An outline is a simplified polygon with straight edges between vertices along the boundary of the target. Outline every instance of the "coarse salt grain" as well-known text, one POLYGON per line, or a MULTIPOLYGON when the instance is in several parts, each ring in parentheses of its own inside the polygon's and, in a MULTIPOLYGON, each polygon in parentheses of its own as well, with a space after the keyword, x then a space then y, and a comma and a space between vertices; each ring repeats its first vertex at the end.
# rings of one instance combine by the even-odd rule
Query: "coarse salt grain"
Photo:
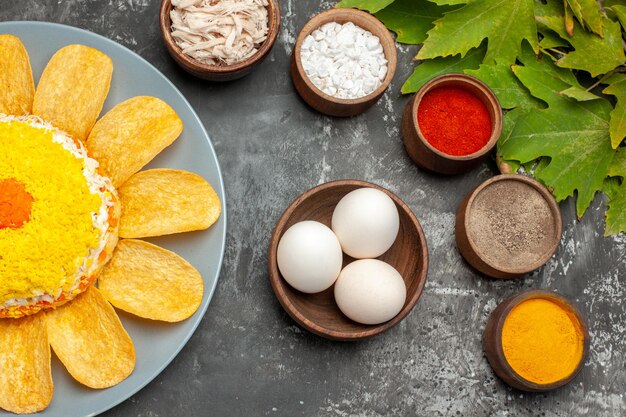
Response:
POLYGON ((331 96, 344 99, 355 99, 369 95, 381 85, 387 74, 387 63, 382 46, 378 37, 351 22, 341 24, 331 21, 314 31, 303 40, 300 53, 303 68, 307 76, 318 89, 331 96))

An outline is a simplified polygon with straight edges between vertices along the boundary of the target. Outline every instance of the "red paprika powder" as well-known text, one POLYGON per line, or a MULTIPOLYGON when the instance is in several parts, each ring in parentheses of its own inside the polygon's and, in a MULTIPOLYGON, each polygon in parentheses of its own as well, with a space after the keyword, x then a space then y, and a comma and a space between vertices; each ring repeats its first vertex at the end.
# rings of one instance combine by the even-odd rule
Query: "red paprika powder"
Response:
POLYGON ((418 107, 418 124, 424 138, 436 149, 446 154, 454 156, 462 156, 471 154, 478 151, 486 145, 490 138, 492 131, 492 123, 490 114, 483 102, 470 92, 464 89, 456 87, 440 87, 425 93, 418 107))

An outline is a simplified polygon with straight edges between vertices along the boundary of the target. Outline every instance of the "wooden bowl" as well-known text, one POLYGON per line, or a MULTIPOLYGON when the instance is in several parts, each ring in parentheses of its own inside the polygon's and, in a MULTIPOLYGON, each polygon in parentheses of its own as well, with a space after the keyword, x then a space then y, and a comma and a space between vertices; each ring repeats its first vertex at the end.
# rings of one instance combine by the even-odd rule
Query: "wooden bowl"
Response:
MULTIPOLYGON (((329 339, 349 341, 363 339, 376 335, 398 324, 412 309, 421 295, 426 281, 428 265, 428 252, 425 237, 419 222, 408 206, 393 193, 377 185, 365 181, 349 180, 341 180, 322 184, 311 189, 300 196, 285 210, 274 230, 269 249, 269 278, 276 296, 289 315, 301 326, 316 334, 329 339), (404 279, 407 291, 406 301, 401 311, 391 320, 377 325, 367 325, 356 323, 342 314, 334 300, 334 286, 320 293, 314 294, 306 294, 293 289, 280 274, 277 263, 277 246, 284 232, 295 223, 306 220, 314 220, 331 227, 331 220, 334 209, 340 199, 353 190, 369 186, 384 192, 395 202, 400 218, 399 232, 395 242, 387 252, 377 258, 395 267, 404 279)), ((343 267, 355 260, 344 254, 343 267)))
POLYGON ((467 262, 481 273, 494 278, 506 279, 520 277, 541 267, 549 260, 556 250, 560 242, 562 233, 562 220, 559 208, 553 196, 543 185, 529 177, 517 174, 505 174, 493 177, 479 185, 467 195, 458 208, 456 216, 455 234, 457 247, 467 262), (497 265, 489 261, 469 235, 469 220, 473 204, 479 194, 489 188, 490 185, 504 181, 516 181, 528 185, 538 192, 548 204, 553 220, 551 228, 554 232, 551 238, 550 244, 541 257, 534 262, 516 267, 505 267, 497 265))
POLYGON ((463 74, 445 74, 427 81, 407 104, 403 113, 402 126, 403 139, 407 153, 418 166, 429 171, 449 175, 462 173, 467 171, 486 160, 499 139, 502 129, 502 111, 498 99, 490 88, 477 78, 463 74), (492 126, 492 134, 486 145, 475 153, 462 156, 455 156, 449 155, 433 147, 424 137, 420 129, 418 121, 418 108, 424 95, 432 90, 443 86, 461 88, 471 93, 482 101, 491 116, 492 126))
POLYGON ((495 373, 510 386, 523 391, 540 392, 556 389, 568 383, 576 377, 583 368, 589 352, 590 339, 587 325, 581 314, 576 307, 565 298, 551 291, 537 290, 527 290, 518 293, 502 302, 493 312, 489 318, 483 336, 483 347, 488 360, 495 373), (527 380, 514 371, 505 358, 502 346, 502 329, 506 318, 513 308, 524 301, 535 298, 543 298, 561 305, 578 320, 583 334, 583 352, 582 357, 577 367, 568 377, 550 384, 540 384, 527 380))
POLYGON ((354 9, 337 8, 325 11, 313 17, 303 28, 298 36, 292 53, 291 64, 291 74, 294 85, 298 93, 306 103, 321 113, 332 116, 344 117, 353 116, 361 113, 376 103, 391 83, 396 70, 397 62, 397 54, 394 40, 387 28, 376 18, 368 13, 354 9), (342 99, 331 96, 318 89, 310 80, 303 68, 301 57, 301 46, 305 38, 315 30, 328 22, 335 22, 342 24, 350 22, 370 32, 379 38, 386 58, 388 62, 388 69, 386 77, 378 88, 368 95, 355 99, 342 99))
POLYGON ((171 20, 170 13, 172 9, 171 0, 162 0, 160 11, 160 30, 168 51, 171 56, 184 70, 193 75, 200 78, 212 81, 228 81, 240 78, 248 74, 260 63, 265 59, 271 50, 277 38, 280 28, 280 9, 277 0, 268 0, 268 32, 266 40, 262 43, 257 52, 249 58, 236 64, 220 66, 203 64, 192 58, 182 53, 181 49, 174 40, 171 34, 171 20))

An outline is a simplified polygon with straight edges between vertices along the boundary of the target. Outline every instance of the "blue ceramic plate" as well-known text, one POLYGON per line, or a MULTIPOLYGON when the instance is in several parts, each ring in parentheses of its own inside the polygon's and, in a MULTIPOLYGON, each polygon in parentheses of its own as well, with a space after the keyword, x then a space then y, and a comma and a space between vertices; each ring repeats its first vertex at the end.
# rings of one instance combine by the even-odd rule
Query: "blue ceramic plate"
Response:
MULTIPOLYGON (((209 230, 151 239, 151 242, 175 252, 185 258, 199 270, 204 279, 205 291, 201 306, 195 314, 184 322, 169 324, 140 319, 118 311, 124 326, 133 340, 136 351, 136 367, 128 378, 116 386, 103 390, 91 390, 74 381, 57 359, 53 357, 54 397, 49 407, 36 416, 86 417, 104 412, 128 398, 152 380, 169 364, 190 338, 206 311, 217 283, 224 253, 226 229, 226 213, 224 187, 217 158, 209 138, 200 120, 188 102, 172 83, 150 64, 138 55, 124 47, 106 38, 84 30, 57 24, 34 22, 0 22, 0 33, 7 33, 19 37, 28 51, 36 83, 50 57, 63 46, 79 43, 96 48, 109 56, 115 65, 110 91, 102 114, 124 100, 139 95, 149 95, 163 99, 176 111, 183 121, 184 129, 181 137, 149 164, 148 168, 163 167, 188 170, 199 174, 212 184, 223 204, 221 218, 209 230)), ((12 414, 0 411, 0 417, 12 414)))

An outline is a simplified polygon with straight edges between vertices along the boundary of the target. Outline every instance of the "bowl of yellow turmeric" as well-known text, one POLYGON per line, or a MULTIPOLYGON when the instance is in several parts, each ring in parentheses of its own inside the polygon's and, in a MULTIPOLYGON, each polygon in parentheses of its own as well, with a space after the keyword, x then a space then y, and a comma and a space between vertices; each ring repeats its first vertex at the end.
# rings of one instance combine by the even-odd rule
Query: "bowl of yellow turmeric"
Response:
POLYGON ((541 290, 525 290, 503 301, 492 313, 487 323, 483 338, 483 346, 488 360, 495 373, 510 386, 524 391, 537 392, 547 391, 558 388, 568 383, 576 377, 583 367, 589 351, 589 335, 587 326, 582 316, 575 306, 564 297, 553 292, 541 290))

